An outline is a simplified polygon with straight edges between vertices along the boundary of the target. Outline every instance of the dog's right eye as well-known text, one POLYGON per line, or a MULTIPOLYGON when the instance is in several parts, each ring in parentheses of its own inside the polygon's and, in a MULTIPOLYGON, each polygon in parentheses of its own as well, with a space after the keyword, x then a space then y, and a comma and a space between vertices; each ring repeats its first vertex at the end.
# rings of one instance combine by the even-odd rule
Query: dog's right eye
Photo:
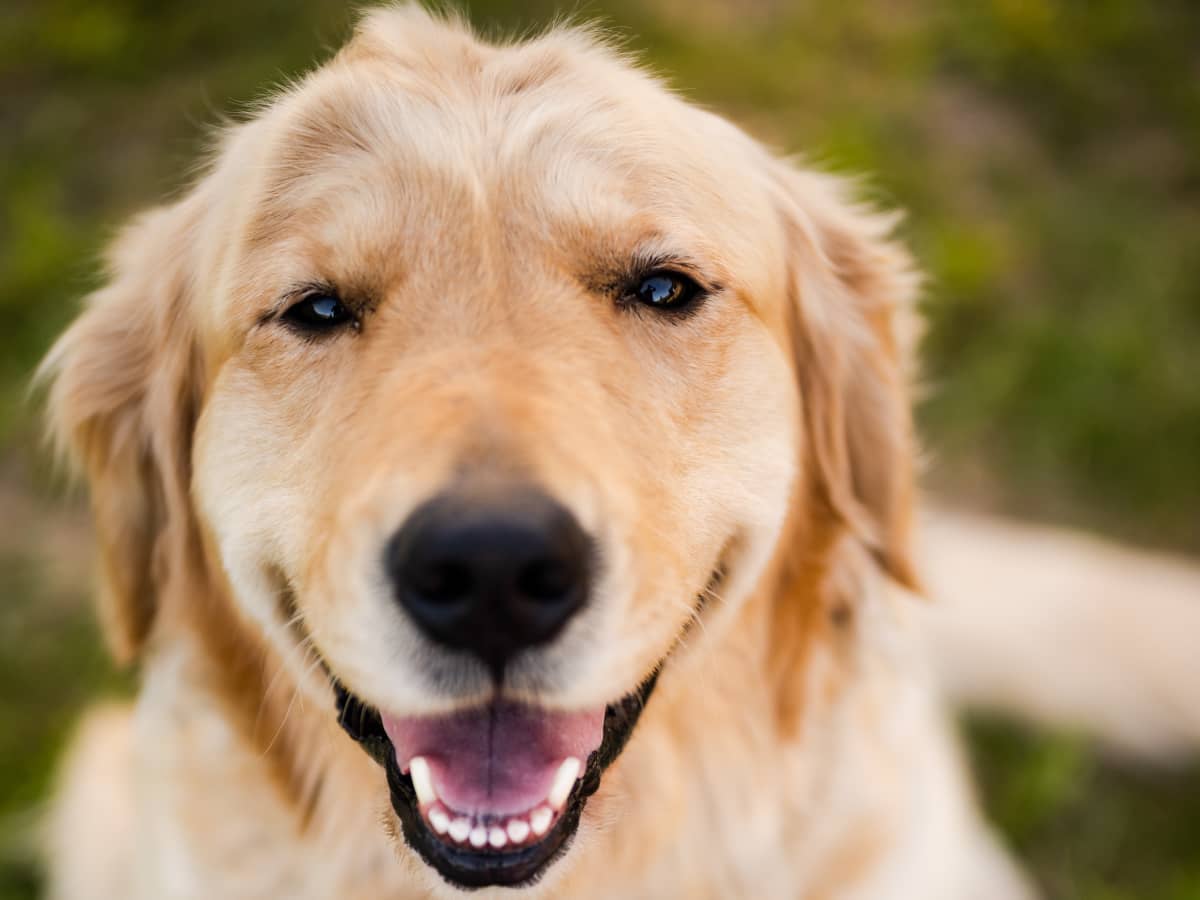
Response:
POLYGON ((296 329, 311 333, 324 332, 355 323, 355 316, 334 294, 322 292, 315 292, 304 297, 284 311, 282 319, 296 329))

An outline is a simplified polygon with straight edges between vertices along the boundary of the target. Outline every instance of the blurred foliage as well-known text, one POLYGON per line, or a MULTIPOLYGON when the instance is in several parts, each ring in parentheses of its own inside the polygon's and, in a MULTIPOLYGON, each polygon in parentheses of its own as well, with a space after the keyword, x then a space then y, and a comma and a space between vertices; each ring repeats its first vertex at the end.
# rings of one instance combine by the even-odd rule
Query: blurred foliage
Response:
MULTIPOLYGON (((1004 510, 1099 526, 1127 538, 1200 551, 1200 116, 1200 4, 1192 0, 867 0, 837 3, 766 0, 613 0, 580 8, 581 18, 605 17, 686 95, 728 114, 779 148, 836 171, 867 174, 864 190, 876 202, 910 210, 904 234, 928 272, 922 422, 931 458, 928 480, 936 490, 1004 510)), ((28 373, 97 278, 96 256, 116 226, 132 212, 178 192, 194 171, 212 125, 308 67, 347 35, 353 12, 338 0, 212 0, 203 4, 150 0, 6 0, 0 27, 0 420, 0 462, 27 475, 42 468, 31 411, 23 399, 28 373)), ((1159 781, 1114 767, 1070 738, 1034 738, 986 721, 971 729, 991 810, 1055 897, 1158 900, 1200 899, 1200 788, 1190 776, 1159 781)), ((33 896, 37 873, 8 837, 9 818, 43 793, 51 756, 73 711, 107 675, 79 597, 62 598, 27 559, 0 559, 0 677, 21 689, 0 706, 0 899, 33 896)), ((482 0, 469 5, 477 23, 505 31, 551 21, 555 3, 482 0)))
POLYGON ((968 728, 985 803, 992 821, 1000 827, 1017 853, 1037 875, 1048 897, 1094 900, 1198 900, 1200 890, 1200 771, 1156 770, 1125 765, 1103 757, 1081 739, 1065 736, 1049 739, 987 717, 975 717, 968 728))

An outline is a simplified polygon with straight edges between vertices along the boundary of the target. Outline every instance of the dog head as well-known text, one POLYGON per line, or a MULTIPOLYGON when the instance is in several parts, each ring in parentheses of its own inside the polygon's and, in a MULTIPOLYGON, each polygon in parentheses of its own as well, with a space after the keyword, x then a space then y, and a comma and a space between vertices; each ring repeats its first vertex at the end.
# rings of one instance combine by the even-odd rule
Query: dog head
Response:
POLYGON ((778 580, 816 577, 835 538, 851 536, 897 578, 908 581, 907 524, 911 475, 910 429, 895 316, 914 288, 906 256, 888 241, 889 221, 847 202, 838 183, 783 164, 726 121, 686 104, 584 31, 560 30, 518 46, 485 45, 460 27, 402 8, 371 14, 339 56, 227 134, 212 169, 184 199, 135 223, 116 246, 111 279, 50 354, 52 423, 87 471, 107 578, 103 607, 114 649, 128 659, 207 594, 227 593, 239 628, 254 632, 311 696, 383 763, 405 840, 448 881, 464 886, 529 883, 565 852, 605 771, 628 739, 658 674, 697 619, 706 625, 687 652, 702 652, 757 594, 777 597, 779 643, 803 601, 778 580))

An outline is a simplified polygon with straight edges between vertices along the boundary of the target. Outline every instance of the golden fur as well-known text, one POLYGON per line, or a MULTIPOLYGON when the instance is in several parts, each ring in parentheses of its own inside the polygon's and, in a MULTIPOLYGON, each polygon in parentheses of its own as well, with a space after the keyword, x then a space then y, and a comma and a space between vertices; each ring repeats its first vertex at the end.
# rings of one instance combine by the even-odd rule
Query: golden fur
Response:
MULTIPOLYGON (((328 679, 312 650, 361 697, 392 710, 433 713, 449 703, 426 687, 415 633, 371 580, 381 540, 423 499, 456 477, 484 483, 517 473, 542 483, 602 542, 607 564, 594 601, 532 669, 512 672, 512 695, 563 708, 615 701, 666 659, 660 685, 630 743, 588 805, 576 844, 530 894, 568 897, 1017 898, 1024 890, 978 821, 911 636, 914 599, 886 585, 916 586, 909 545, 914 461, 906 370, 915 276, 885 217, 852 202, 841 182, 779 161, 726 121, 684 103, 585 30, 560 29, 518 46, 490 45, 413 7, 373 11, 337 57, 226 134, 209 173, 180 201, 143 217, 123 234, 110 259, 110 279, 50 354, 52 426, 87 474, 103 563, 105 630, 119 659, 141 661, 144 688, 126 728, 130 823, 109 862, 142 898, 320 898, 454 896, 397 840, 382 771, 337 729, 328 679), (673 322, 614 305, 602 286, 637 254, 682 258, 714 294, 694 315, 673 322), (271 318, 290 291, 311 282, 332 282, 366 309, 360 332, 325 341, 300 340, 271 318), (693 604, 718 566, 726 575, 700 611, 693 604)), ((65 899, 108 896, 99 879, 81 879, 71 840, 58 841, 55 886, 65 899)), ((463 675, 458 702, 482 696, 487 686, 463 675)), ((69 787, 60 808, 80 810, 69 787)))

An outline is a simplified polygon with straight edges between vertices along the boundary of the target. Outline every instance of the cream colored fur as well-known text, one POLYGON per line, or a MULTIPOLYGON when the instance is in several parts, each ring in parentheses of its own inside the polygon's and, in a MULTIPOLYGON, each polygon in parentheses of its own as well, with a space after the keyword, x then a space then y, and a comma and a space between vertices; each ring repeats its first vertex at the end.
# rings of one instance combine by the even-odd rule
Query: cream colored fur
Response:
POLYGON ((1196 636, 1200 634, 1200 566, 1186 559, 1131 549, 1085 534, 1062 529, 1024 525, 941 509, 929 512, 923 532, 923 567, 938 603, 927 611, 930 649, 951 699, 956 703, 995 709, 1095 736, 1127 756, 1170 761, 1192 754, 1200 743, 1200 707, 1195 686, 1200 683, 1200 653, 1196 653, 1196 636))
MULTIPOLYGON (((143 686, 133 711, 90 719, 68 764, 53 827, 52 891, 57 900, 205 898, 400 898, 457 895, 399 841, 382 770, 337 728, 326 667, 368 702, 401 715, 430 714, 478 702, 493 688, 481 672, 460 666, 452 694, 428 677, 433 652, 380 583, 382 544, 413 507, 462 472, 494 479, 520 472, 552 492, 601 543, 604 566, 587 607, 554 642, 506 672, 505 693, 523 701, 571 709, 616 701, 662 664, 661 681, 629 744, 588 804, 575 843, 528 897, 752 897, 821 900, 1016 900, 1028 893, 977 815, 928 665, 924 603, 896 588, 919 583, 909 546, 913 499, 906 356, 916 278, 885 217, 855 204, 838 181, 780 162, 727 122, 684 103, 586 31, 558 30, 519 46, 484 45, 461 26, 403 6, 372 12, 339 56, 228 133, 208 173, 185 198, 134 223, 113 251, 110 280, 49 355, 51 425, 89 479, 105 579, 101 606, 116 655, 140 661, 143 686), (618 304, 610 286, 634 259, 667 257, 705 283, 710 296, 694 315, 673 321, 618 304), (355 332, 308 341, 280 321, 279 312, 310 284, 335 285, 361 316, 355 332), (701 609, 695 604, 718 568, 726 574, 701 609)), ((969 576, 945 590, 975 591, 969 576)))

